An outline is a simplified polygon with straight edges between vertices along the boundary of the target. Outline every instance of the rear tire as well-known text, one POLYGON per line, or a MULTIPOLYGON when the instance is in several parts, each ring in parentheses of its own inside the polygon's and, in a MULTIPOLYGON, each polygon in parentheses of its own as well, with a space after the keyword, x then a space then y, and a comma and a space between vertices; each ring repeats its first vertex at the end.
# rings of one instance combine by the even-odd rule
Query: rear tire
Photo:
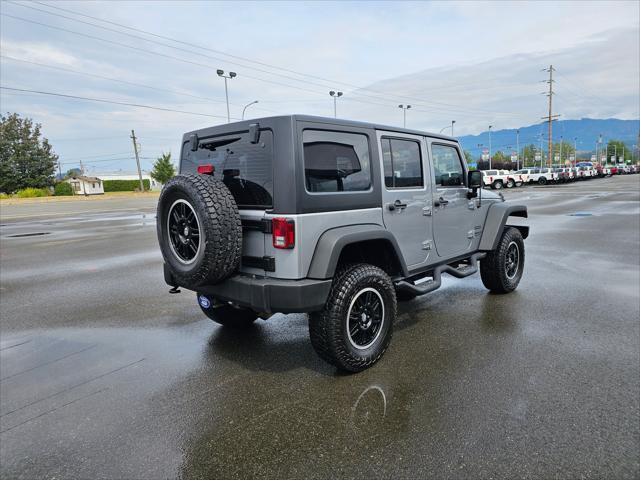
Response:
POLYGON ((507 181, 506 188, 512 188, 516 185, 515 184, 514 180, 510 179, 507 181))
POLYGON ((340 369, 352 372, 357 372, 367 369, 380 359, 388 347, 391 340, 397 308, 395 289, 389 276, 380 268, 367 264, 357 264, 348 266, 339 272, 334 278, 330 292, 323 310, 311 314, 309 320, 309 329, 312 346, 321 358, 340 369))
POLYGON ((492 188, 498 190, 503 188, 503 184, 502 181, 495 181, 492 186, 492 188))
POLYGON ((242 329, 251 327, 259 316, 253 310, 242 308, 236 308, 229 304, 217 305, 209 296, 197 293, 198 303, 203 313, 210 319, 219 324, 229 328, 242 329))
POLYGON ((544 177, 540 177, 538 180, 538 184, 541 185, 546 185, 547 183, 547 179, 544 177))
POLYGON ((494 251, 489 252, 487 256, 481 260, 480 265, 481 280, 486 288, 495 293, 508 293, 516 289, 522 277, 525 257, 524 241, 520 232, 517 228, 511 227, 507 227, 503 232, 497 247, 494 251))

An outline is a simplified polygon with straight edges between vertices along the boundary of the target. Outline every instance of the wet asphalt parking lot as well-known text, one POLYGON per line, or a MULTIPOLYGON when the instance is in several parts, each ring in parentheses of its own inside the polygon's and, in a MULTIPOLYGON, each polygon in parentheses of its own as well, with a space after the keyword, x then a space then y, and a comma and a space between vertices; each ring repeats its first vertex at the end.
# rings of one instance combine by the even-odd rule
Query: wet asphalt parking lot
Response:
POLYGON ((171 296, 163 280, 155 233, 155 199, 93 201, 88 212, 81 203, 2 206, 0 238, 0 457, 2 478, 337 478, 639 478, 640 469, 640 174, 543 188, 529 187, 505 192, 506 199, 527 203, 530 216, 524 277, 517 291, 505 296, 488 294, 477 275, 460 281, 448 277, 440 290, 402 305, 390 350, 374 368, 356 375, 343 375, 320 360, 311 349, 305 315, 277 315, 246 332, 227 331, 202 316, 191 291, 171 296))

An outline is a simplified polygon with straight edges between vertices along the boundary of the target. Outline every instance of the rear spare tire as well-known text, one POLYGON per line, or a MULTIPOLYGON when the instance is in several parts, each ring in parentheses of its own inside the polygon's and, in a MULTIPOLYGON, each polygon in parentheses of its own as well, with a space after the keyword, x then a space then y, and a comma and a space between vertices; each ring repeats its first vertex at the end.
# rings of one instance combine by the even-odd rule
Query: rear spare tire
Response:
POLYGON ((157 233, 161 251, 165 261, 177 283, 183 286, 195 286, 218 283, 231 275, 238 267, 241 258, 242 242, 242 229, 239 211, 232 195, 223 183, 208 175, 177 175, 166 183, 159 198, 157 212, 157 233))

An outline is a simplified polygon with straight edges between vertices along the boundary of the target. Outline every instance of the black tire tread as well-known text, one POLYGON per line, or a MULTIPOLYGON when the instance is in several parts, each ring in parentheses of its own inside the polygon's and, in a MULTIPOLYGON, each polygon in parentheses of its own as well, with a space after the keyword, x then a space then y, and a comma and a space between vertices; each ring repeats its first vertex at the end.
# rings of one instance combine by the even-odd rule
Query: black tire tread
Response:
POLYGON ((258 317, 256 313, 253 310, 236 308, 229 305, 225 305, 214 308, 205 309, 201 305, 200 307, 203 312, 208 318, 224 327, 238 329, 250 328, 258 317))
POLYGON ((504 230, 497 247, 494 251, 489 252, 486 257, 480 261, 480 269, 481 279, 485 287, 492 292, 497 293, 508 293, 515 290, 520 280, 522 273, 516 277, 515 281, 509 280, 506 276, 504 261, 508 245, 513 241, 518 242, 521 254, 520 269, 524 268, 524 260, 525 256, 524 243, 521 233, 517 228, 509 227, 504 230))
POLYGON ((368 264, 351 264, 341 269, 334 278, 324 310, 310 314, 309 325, 310 338, 313 348, 322 359, 340 369, 352 372, 358 372, 368 368, 378 361, 386 351, 391 340, 393 328, 397 310, 397 305, 394 286, 387 274, 379 268, 368 264), (349 292, 360 282, 365 280, 377 285, 381 290, 386 290, 391 301, 385 304, 385 314, 387 318, 388 330, 379 348, 371 355, 360 357, 354 356, 346 347, 343 335, 342 325, 350 299, 349 292))
POLYGON ((225 184, 209 175, 186 174, 177 176, 168 181, 160 196, 158 204, 158 232, 162 253, 167 263, 171 268, 170 256, 172 255, 165 241, 165 225, 164 211, 177 194, 187 194, 197 212, 205 234, 204 257, 190 272, 183 272, 172 268, 172 274, 181 285, 199 286, 205 284, 215 284, 225 279, 237 270, 241 259, 242 243, 242 227, 238 208, 232 195, 225 184))

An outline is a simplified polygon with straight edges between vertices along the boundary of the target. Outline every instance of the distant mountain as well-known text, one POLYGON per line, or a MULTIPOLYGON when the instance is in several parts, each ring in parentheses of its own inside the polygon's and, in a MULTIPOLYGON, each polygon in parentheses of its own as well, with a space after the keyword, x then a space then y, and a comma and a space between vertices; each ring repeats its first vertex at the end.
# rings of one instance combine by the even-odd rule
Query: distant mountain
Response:
MULTIPOLYGON (((595 151, 595 145, 601 133, 605 144, 610 139, 620 140, 624 142, 631 148, 638 143, 638 136, 640 132, 640 120, 600 119, 583 118, 579 120, 562 120, 554 122, 552 134, 554 143, 560 141, 561 137, 565 141, 573 143, 576 137, 578 154, 583 153, 589 153, 595 151)), ((539 134, 543 134, 542 141, 543 150, 547 150, 547 123, 542 123, 519 128, 520 150, 524 145, 533 144, 540 146, 539 134)), ((492 154, 501 149, 505 154, 516 149, 516 128, 506 130, 492 130, 491 134, 492 154)), ((480 151, 489 146, 489 131, 476 135, 468 135, 459 137, 462 146, 475 156, 479 155, 480 151), (482 143, 482 147, 477 146, 482 143)))

